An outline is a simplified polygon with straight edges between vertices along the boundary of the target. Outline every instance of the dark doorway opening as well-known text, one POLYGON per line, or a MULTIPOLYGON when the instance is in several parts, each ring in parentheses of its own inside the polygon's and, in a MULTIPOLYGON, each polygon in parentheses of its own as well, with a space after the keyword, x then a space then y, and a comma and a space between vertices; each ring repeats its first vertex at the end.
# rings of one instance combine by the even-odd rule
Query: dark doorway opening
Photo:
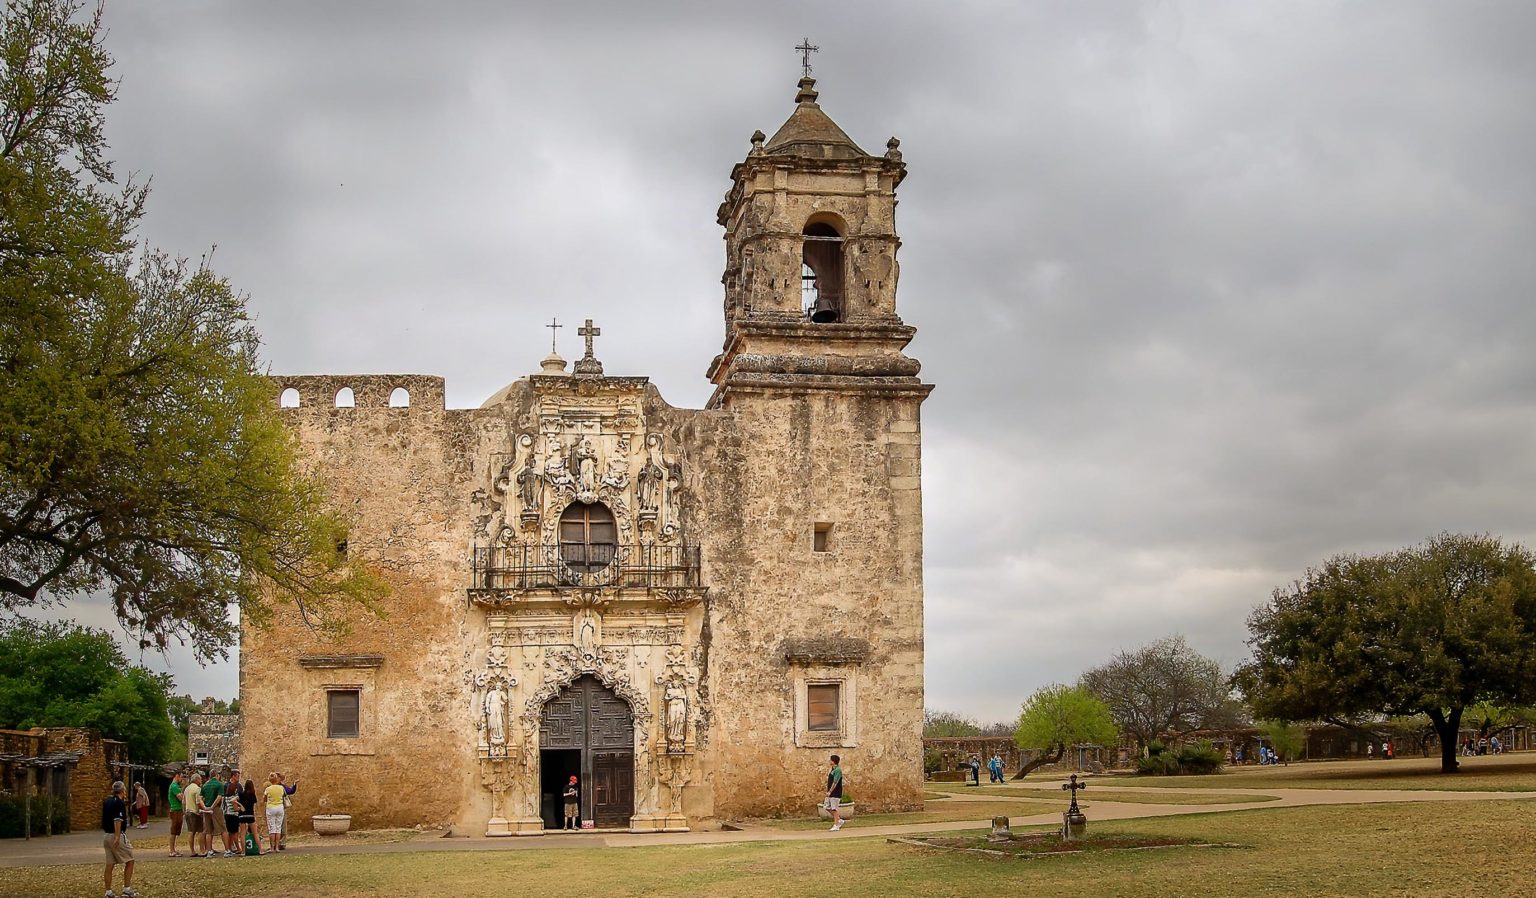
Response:
POLYGON ((543 811, 546 826, 559 827, 563 822, 563 791, 572 774, 579 778, 581 815, 583 820, 593 820, 599 828, 627 827, 634 812, 634 721, 628 703, 590 674, 577 679, 546 703, 541 718, 541 807, 552 800, 553 811, 543 811))
MULTIPOLYGON (((571 776, 581 777, 581 751, 572 749, 552 750, 541 750, 540 779, 541 813, 546 829, 560 830, 564 825, 563 794, 571 776)), ((583 794, 587 788, 581 786, 583 794)))

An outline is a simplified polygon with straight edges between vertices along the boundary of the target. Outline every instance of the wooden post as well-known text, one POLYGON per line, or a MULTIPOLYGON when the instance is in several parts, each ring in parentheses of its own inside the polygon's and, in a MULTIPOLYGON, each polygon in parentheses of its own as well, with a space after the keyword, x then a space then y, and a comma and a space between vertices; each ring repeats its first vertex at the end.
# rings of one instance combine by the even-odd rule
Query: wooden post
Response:
POLYGON ((24 830, 25 840, 31 840, 31 817, 32 795, 35 788, 36 776, 34 767, 27 766, 26 785, 24 791, 24 830))

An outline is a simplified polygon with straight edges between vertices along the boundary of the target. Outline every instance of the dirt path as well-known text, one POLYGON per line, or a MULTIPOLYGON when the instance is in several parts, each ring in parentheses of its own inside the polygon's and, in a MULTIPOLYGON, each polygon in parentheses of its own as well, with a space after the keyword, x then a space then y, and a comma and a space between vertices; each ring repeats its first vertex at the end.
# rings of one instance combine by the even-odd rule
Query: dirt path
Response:
MULTIPOLYGON (((297 846, 281 855, 258 858, 169 859, 164 848, 136 850, 139 863, 194 863, 210 865, 237 863, 283 863, 286 857, 310 854, 366 854, 398 852, 536 850, 789 841, 818 839, 880 837, 983 828, 991 825, 989 818, 938 823, 862 826, 856 818, 837 834, 821 830, 781 830, 751 825, 739 831, 709 831, 667 834, 636 834, 602 831, 577 834, 551 834, 536 838, 444 838, 433 832, 406 841, 382 843, 325 843, 297 846)), ((1250 811, 1299 806, 1409 802, 1470 802, 1536 799, 1536 791, 1504 792, 1223 788, 1222 793, 1271 797, 1271 801, 1217 804, 1163 804, 1135 802, 1091 801, 1090 818, 1097 821, 1250 811)), ((101 863, 103 856, 100 833, 86 832, 46 838, 0 841, 0 867, 38 866, 101 863)), ((1039 801, 1032 797, 989 795, 984 791, 973 794, 957 794, 946 800, 958 803, 976 802, 1039 801)), ((1018 827, 1059 824, 1059 811, 1010 818, 1010 825, 1018 827)), ((169 834, 165 820, 153 821, 149 829, 132 831, 129 838, 149 838, 169 834)), ((1059 783, 1043 782, 1034 789, 1060 797, 1059 783)), ((1138 791, 1156 793, 1161 787, 1138 787, 1138 791)), ((1188 791, 1172 788, 1160 791, 1188 791)))

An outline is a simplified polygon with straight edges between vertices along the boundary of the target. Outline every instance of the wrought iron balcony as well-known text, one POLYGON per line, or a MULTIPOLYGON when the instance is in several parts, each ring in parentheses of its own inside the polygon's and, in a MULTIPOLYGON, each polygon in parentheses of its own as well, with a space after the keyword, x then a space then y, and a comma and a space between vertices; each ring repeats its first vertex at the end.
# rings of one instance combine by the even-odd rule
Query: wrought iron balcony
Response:
POLYGON ((622 589, 700 588, 700 548, 695 546, 545 544, 502 547, 475 547, 473 558, 473 590, 521 590, 607 587, 622 589))

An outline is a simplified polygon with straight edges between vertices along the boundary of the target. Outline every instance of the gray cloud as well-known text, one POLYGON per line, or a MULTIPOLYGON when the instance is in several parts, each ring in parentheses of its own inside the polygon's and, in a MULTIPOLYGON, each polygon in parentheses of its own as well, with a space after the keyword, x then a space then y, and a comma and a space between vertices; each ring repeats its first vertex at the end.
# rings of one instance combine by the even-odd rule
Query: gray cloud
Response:
POLYGON ((1536 178, 1536 64, 1525 45, 1536 18, 1529 4, 1117 2, 1058 4, 634 4, 116 2, 107 9, 122 88, 109 128, 119 166, 155 176, 147 238, 190 255, 217 243, 216 265, 252 296, 273 368, 284 371, 413 371, 445 374, 453 406, 474 405, 543 355, 549 317, 598 319, 607 370, 650 374, 673 404, 699 406, 709 395, 702 373, 719 346, 721 242, 712 215, 754 128, 771 131, 789 114, 797 68, 791 45, 810 32, 824 108, 867 150, 898 133, 912 171, 902 190, 902 315, 921 330, 912 350, 938 388, 925 408, 929 704, 1000 719, 1038 684, 1067 679, 1116 650, 1177 631, 1228 663, 1239 659, 1249 608, 1328 553, 1390 549, 1443 529, 1485 530, 1530 541, 1536 522, 1527 500, 1536 481, 1536 364, 1527 348, 1536 329, 1536 178))

